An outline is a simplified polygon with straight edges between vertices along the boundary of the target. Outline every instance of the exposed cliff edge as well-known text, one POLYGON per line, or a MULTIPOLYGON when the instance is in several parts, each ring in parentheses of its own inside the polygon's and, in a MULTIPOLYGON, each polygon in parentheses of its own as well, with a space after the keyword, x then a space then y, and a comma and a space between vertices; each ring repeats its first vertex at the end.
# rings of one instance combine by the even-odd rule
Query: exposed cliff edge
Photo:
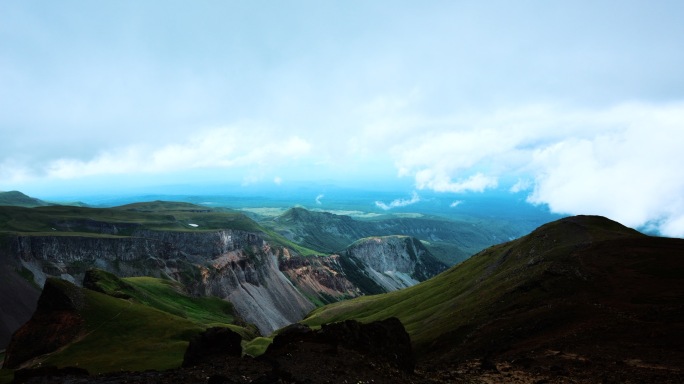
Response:
MULTIPOLYGON (((361 273, 386 292, 409 287, 438 274, 447 269, 446 265, 436 259, 423 245, 418 239, 404 236, 385 236, 362 239, 356 242, 345 250, 344 257, 347 261, 344 265, 347 273, 353 273, 362 278, 361 273)), ((373 290, 365 293, 382 293, 373 290)))
MULTIPOLYGON (((88 269, 97 268, 121 277, 150 276, 178 281, 186 287, 188 293, 197 296, 216 296, 231 302, 244 320, 256 325, 262 334, 268 334, 279 328, 299 320, 316 306, 366 294, 381 293, 413 285, 441 272, 447 267, 436 260, 417 238, 401 236, 376 237, 358 241, 337 254, 313 256, 314 252, 265 229, 242 214, 187 204, 157 201, 106 209, 58 206, 33 208, 1 207, 0 215, 8 220, 0 221, 0 273, 12 277, 5 280, 13 283, 0 292, 2 308, 14 302, 15 287, 21 287, 28 304, 2 318, 0 338, 5 345, 13 331, 30 318, 38 298, 39 290, 51 276, 80 285, 88 269)), ((336 232, 329 235, 346 240, 349 235, 336 232)))
POLYGON ((225 230, 194 232, 135 230, 131 236, 15 236, 11 242, 11 252, 19 257, 23 267, 33 273, 36 283, 42 286, 48 277, 55 276, 79 285, 87 269, 94 267, 122 276, 149 276, 170 278, 184 283, 192 294, 217 296, 232 302, 245 320, 255 324, 263 334, 268 334, 278 328, 299 320, 314 307, 278 269, 277 254, 282 252, 282 248, 273 248, 258 234, 235 230, 225 230))
POLYGON ((385 236, 359 240, 344 251, 327 257, 292 257, 287 255, 281 259, 280 268, 298 287, 303 292, 313 300, 328 303, 367 294, 384 293, 411 286, 434 276, 447 269, 446 265, 436 259, 422 244, 419 239, 403 236, 385 236))

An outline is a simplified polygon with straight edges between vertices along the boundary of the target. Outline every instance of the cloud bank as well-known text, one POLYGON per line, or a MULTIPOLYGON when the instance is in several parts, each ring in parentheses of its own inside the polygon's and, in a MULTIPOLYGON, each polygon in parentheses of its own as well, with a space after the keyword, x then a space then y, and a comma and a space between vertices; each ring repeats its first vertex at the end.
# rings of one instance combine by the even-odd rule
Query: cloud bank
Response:
POLYGON ((578 110, 543 107, 499 111, 493 115, 467 120, 453 120, 443 128, 423 129, 408 141, 396 144, 394 151, 399 175, 413 177, 417 188, 443 192, 479 192, 499 186, 502 180, 519 179, 507 188, 513 193, 529 191, 528 202, 535 204, 547 204, 552 211, 567 214, 600 214, 632 227, 652 226, 669 236, 684 236, 684 172, 679 164, 684 164, 684 103, 658 105, 628 103, 601 110, 578 110))

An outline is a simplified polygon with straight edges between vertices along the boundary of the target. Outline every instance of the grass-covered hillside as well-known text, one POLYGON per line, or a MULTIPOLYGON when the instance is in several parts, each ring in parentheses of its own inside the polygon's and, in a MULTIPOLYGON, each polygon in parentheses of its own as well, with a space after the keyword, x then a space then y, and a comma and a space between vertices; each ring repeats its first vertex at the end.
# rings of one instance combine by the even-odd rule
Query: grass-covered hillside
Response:
POLYGON ((181 231, 222 229, 226 228, 250 231, 259 231, 260 227, 256 223, 239 213, 211 210, 191 204, 156 202, 156 210, 140 209, 134 205, 112 208, 92 208, 69 206, 51 206, 31 208, 15 207, 0 207, 0 231, 27 233, 64 234, 98 234, 127 235, 136 229, 170 230, 181 231))
POLYGON ((253 339, 256 335, 255 328, 244 324, 237 319, 231 304, 215 297, 193 298, 183 293, 181 286, 174 282, 146 277, 121 279, 102 271, 89 272, 84 285, 94 289, 79 288, 63 280, 51 279, 47 282, 36 313, 30 321, 17 332, 7 351, 7 355, 14 355, 18 364, 38 365, 75 366, 87 369, 91 373, 127 370, 167 369, 180 366, 189 339, 207 327, 220 326, 228 327, 240 333, 244 339, 253 339), (40 349, 46 345, 51 345, 53 350, 40 349), (55 341, 59 335, 72 335, 55 341))
POLYGON ((55 205, 29 208, 17 206, 0 206, 0 236, 19 234, 26 235, 119 237, 132 235, 141 230, 188 232, 199 232, 229 229, 263 234, 272 244, 290 248, 303 255, 312 255, 316 252, 293 242, 273 231, 261 226, 244 214, 223 208, 210 208, 183 202, 152 201, 109 208, 95 208, 75 206, 55 205))
POLYGON ((10 191, 6 192, 0 192, 0 206, 10 206, 31 207, 35 207, 51 205, 49 203, 39 199, 28 196, 18 191, 10 191))
POLYGON ((357 240, 368 237, 399 235, 410 236, 420 239, 432 254, 447 265, 452 265, 493 244, 503 242, 523 234, 515 228, 473 218, 453 220, 441 217, 421 215, 409 216, 384 215, 374 219, 361 219, 325 212, 313 211, 298 207, 290 209, 272 220, 262 221, 261 224, 270 228, 289 239, 308 248, 325 253, 340 252, 357 240))
POLYGON ((602 217, 579 216, 563 219, 543 226, 524 238, 489 248, 430 280, 409 288, 381 295, 363 297, 329 305, 315 310, 302 322, 314 326, 347 319, 356 319, 366 322, 397 316, 405 325, 421 358, 464 359, 471 357, 512 356, 521 351, 567 350, 577 354, 591 354, 593 358, 625 358, 632 353, 634 359, 653 353, 667 357, 684 341, 684 325, 681 321, 684 284, 684 240, 648 237, 602 217))

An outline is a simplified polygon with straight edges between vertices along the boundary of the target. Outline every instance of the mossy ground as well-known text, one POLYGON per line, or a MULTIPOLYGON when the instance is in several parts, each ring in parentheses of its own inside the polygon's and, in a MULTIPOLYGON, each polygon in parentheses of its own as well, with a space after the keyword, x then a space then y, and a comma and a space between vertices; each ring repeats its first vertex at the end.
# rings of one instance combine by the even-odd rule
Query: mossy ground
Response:
POLYGON ((263 354, 271 343, 272 343, 273 339, 272 337, 257 337, 252 340, 247 341, 243 341, 243 354, 251 356, 256 357, 263 354))

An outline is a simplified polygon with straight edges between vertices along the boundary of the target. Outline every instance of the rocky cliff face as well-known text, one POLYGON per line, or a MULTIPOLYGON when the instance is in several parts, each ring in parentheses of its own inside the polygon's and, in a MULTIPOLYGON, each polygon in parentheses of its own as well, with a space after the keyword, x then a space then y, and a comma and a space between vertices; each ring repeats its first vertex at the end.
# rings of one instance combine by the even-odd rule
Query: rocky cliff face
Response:
POLYGON ((268 334, 277 329, 299 320, 314 307, 314 303, 320 305, 362 295, 386 292, 413 285, 443 271, 447 267, 435 260, 417 239, 397 236, 373 238, 359 241, 340 254, 316 257, 304 257, 293 254, 287 248, 271 246, 259 233, 236 230, 186 231, 166 231, 145 229, 134 224, 113 224, 84 220, 77 222, 71 221, 53 223, 60 230, 85 228, 98 233, 87 235, 22 235, 10 237, 6 251, 23 269, 32 273, 34 281, 41 287, 49 277, 57 277, 80 285, 88 268, 98 268, 122 277, 135 276, 148 276, 168 278, 179 281, 185 285, 191 294, 202 296, 213 295, 230 301, 244 320, 256 325, 262 334, 268 334))
POLYGON ((299 289, 303 293, 314 301, 325 304, 348 298, 356 297, 364 293, 357 285, 352 282, 344 271, 339 255, 332 255, 324 257, 311 257, 291 256, 288 251, 280 258, 280 269, 299 289))
POLYGON ((339 254, 323 257, 281 257, 280 268, 302 292, 320 302, 327 303, 366 294, 384 293, 414 285, 446 270, 447 266, 434 258, 418 239, 402 236, 385 236, 365 239, 358 241, 339 254))
POLYGON ((210 266, 201 268, 202 276, 201 280, 189 280, 184 283, 193 289, 193 293, 222 297, 233 303, 238 313, 248 322, 255 324, 263 335, 267 335, 277 329, 297 321, 314 308, 313 304, 299 292, 286 276, 279 271, 276 252, 282 252, 282 249, 273 249, 265 242, 261 247, 251 246, 243 249, 230 251, 212 259, 210 266))
POLYGON ((387 292, 411 286, 428 279, 447 269, 447 266, 435 259, 419 240, 411 237, 399 236, 388 236, 363 239, 351 245, 344 253, 344 257, 350 260, 353 265, 346 268, 360 268, 365 275, 387 292))
POLYGON ((257 234, 234 230, 222 230, 202 232, 135 230, 131 236, 16 236, 11 243, 11 252, 20 259, 22 265, 33 273, 36 283, 43 285, 48 277, 55 276, 80 285, 86 269, 95 267, 123 276, 146 276, 167 277, 183 282, 194 294, 218 296, 231 301, 244 319, 256 325, 263 334, 268 334, 276 329, 301 319, 313 306, 278 269, 277 254, 284 252, 279 248, 273 248, 257 234))

